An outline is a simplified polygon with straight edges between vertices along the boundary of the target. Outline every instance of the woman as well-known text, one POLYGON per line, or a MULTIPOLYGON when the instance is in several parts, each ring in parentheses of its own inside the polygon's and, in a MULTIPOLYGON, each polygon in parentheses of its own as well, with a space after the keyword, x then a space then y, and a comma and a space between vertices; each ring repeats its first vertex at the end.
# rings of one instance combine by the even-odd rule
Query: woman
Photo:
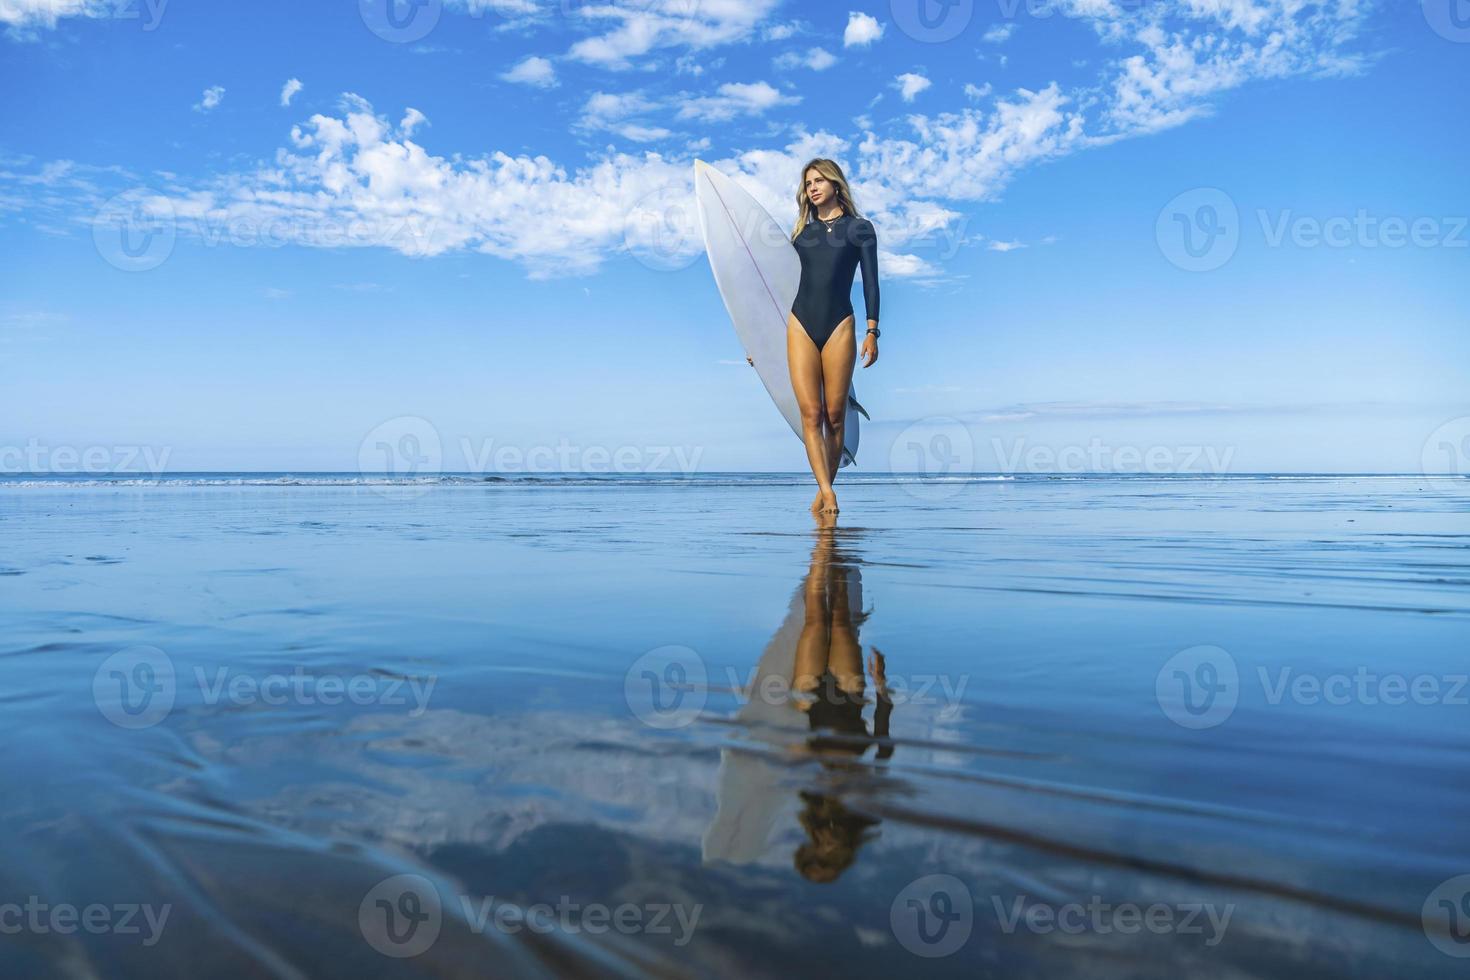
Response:
POLYGON ((819 489, 811 508, 814 513, 837 514, 838 502, 832 486, 843 448, 849 388, 855 362, 854 315, 850 295, 856 268, 861 264, 867 328, 862 346, 865 369, 877 361, 879 297, 876 232, 871 222, 858 213, 841 167, 831 159, 818 158, 807 163, 797 195, 798 218, 792 238, 801 262, 800 285, 787 322, 787 346, 790 375, 803 423, 803 441, 819 489))

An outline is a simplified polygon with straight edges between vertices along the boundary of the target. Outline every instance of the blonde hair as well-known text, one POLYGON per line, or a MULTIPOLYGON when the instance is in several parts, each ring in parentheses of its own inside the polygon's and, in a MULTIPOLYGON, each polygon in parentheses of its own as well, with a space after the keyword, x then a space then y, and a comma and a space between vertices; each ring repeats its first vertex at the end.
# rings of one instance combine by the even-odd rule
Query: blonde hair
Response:
POLYGON ((796 194, 798 217, 791 239, 794 241, 808 223, 816 218, 815 209, 806 195, 805 182, 808 172, 814 169, 822 176, 834 185, 838 202, 845 213, 854 217, 861 217, 854 202, 851 190, 840 165, 836 161, 826 158, 814 158, 801 169, 796 194))

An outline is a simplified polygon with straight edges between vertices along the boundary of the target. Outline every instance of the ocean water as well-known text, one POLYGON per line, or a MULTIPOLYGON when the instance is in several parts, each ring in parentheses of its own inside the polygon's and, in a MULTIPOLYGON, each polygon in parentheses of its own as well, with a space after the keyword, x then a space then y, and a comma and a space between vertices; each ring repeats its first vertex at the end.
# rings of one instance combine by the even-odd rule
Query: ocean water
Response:
POLYGON ((6 745, 0 768, 0 968, 6 976, 676 976, 1251 977, 1463 976, 1470 958, 1470 481, 1413 477, 1035 477, 934 480, 868 476, 838 482, 844 513, 825 528, 808 515, 809 481, 780 475, 406 480, 272 474, 127 479, 0 477, 0 710, 6 745))

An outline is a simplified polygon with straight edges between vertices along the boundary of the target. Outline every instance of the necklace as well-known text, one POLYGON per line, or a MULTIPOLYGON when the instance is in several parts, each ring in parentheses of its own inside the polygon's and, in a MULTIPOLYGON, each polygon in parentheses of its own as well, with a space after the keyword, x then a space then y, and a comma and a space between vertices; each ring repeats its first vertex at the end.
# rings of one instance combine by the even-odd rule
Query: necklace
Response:
POLYGON ((843 212, 839 212, 839 214, 830 219, 822 219, 817 215, 817 220, 821 221, 828 230, 831 231, 835 223, 838 220, 843 216, 843 212))

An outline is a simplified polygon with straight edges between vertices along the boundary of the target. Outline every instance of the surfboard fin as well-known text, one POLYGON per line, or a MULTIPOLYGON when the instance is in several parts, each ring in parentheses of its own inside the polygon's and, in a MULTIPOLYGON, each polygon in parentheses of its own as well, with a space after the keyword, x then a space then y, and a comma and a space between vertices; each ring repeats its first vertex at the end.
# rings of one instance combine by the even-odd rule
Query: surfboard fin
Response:
POLYGON ((857 400, 849 393, 849 403, 854 408, 862 415, 862 417, 871 421, 870 416, 857 400))

